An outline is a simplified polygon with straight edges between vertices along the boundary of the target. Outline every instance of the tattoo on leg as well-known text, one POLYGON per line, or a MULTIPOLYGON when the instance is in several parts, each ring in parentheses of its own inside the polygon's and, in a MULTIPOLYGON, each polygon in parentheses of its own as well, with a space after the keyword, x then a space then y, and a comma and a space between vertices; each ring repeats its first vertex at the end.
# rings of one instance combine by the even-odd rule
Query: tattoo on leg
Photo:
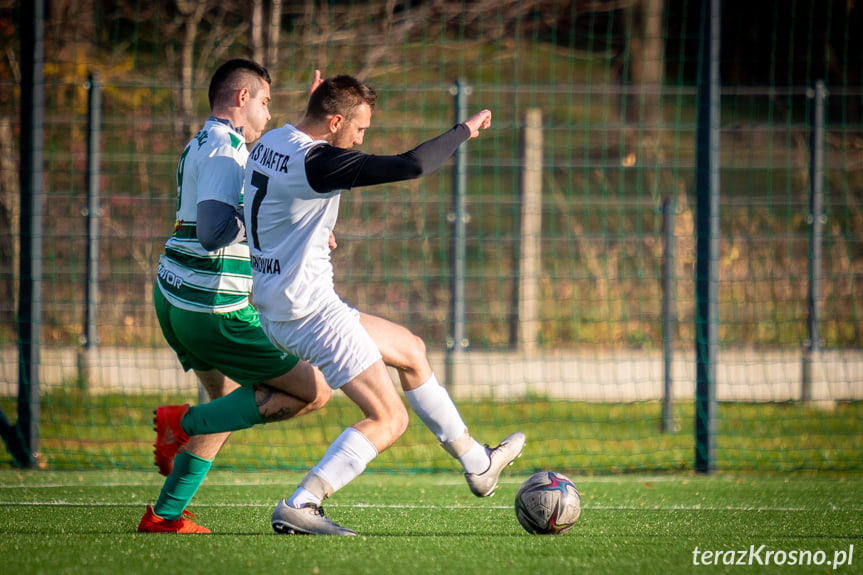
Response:
POLYGON ((304 406, 304 402, 298 398, 265 385, 255 385, 255 392, 256 402, 262 418, 266 423, 286 420, 296 416, 304 406))
POLYGON ((263 412, 263 408, 270 402, 271 402, 276 391, 268 386, 258 384, 260 385, 255 385, 255 395, 256 403, 260 411, 263 412))
POLYGON ((298 411, 297 409, 285 406, 262 414, 264 421, 268 423, 282 421, 295 417, 298 411))

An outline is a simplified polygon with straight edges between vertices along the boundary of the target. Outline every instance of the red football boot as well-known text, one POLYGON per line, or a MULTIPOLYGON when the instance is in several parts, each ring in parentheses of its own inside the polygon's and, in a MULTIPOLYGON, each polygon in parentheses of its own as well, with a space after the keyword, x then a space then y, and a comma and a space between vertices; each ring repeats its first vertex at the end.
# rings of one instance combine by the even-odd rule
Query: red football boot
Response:
POLYGON ((194 516, 191 512, 184 510, 180 518, 176 520, 169 520, 156 515, 151 505, 147 505, 146 511, 138 526, 137 532, 158 533, 211 533, 210 530, 193 522, 194 516))
POLYGON ((190 439, 188 434, 183 429, 181 423, 183 417, 190 408, 189 403, 181 406, 159 406, 155 412, 154 422, 156 434, 155 452, 155 463, 161 475, 169 476, 173 469, 173 462, 176 455, 190 439))

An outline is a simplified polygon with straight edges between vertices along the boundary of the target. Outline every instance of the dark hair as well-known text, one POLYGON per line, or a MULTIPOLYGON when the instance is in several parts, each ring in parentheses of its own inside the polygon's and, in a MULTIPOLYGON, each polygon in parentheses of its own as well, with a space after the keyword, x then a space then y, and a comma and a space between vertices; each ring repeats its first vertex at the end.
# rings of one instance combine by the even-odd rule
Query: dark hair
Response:
POLYGON ((314 119, 320 120, 339 113, 346 118, 351 119, 356 108, 366 103, 373 112, 376 101, 376 92, 370 87, 350 75, 339 75, 325 79, 318 88, 311 94, 307 108, 306 115, 314 119))
POLYGON ((250 92, 254 96, 258 88, 258 84, 249 80, 252 76, 271 85, 271 77, 266 68, 254 61, 247 59, 239 58, 226 61, 214 73, 210 82, 208 96, 211 110, 225 98, 244 87, 248 87, 250 92))

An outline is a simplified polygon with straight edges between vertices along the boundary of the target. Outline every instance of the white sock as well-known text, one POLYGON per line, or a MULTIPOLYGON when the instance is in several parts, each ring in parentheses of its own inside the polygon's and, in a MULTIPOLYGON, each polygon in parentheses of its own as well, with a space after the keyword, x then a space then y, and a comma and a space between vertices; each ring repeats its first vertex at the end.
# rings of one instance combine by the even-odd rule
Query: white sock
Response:
MULTIPOLYGON (((417 388, 405 392, 406 399, 413 410, 441 443, 447 443, 459 439, 465 434, 467 427, 454 403, 444 387, 440 385, 433 373, 426 382, 417 388)), ((490 462, 487 452, 484 446, 473 440, 473 445, 463 454, 457 458, 467 473, 481 473, 488 469, 490 462)))
POLYGON ((444 387, 439 384, 433 373, 430 378, 423 384, 415 389, 405 391, 406 399, 413 410, 441 443, 446 443, 460 438, 466 430, 466 425, 462 419, 458 410, 444 387))
POLYGON ((307 503, 312 503, 317 506, 321 505, 322 501, 319 497, 303 487, 298 487, 296 491, 291 496, 287 501, 287 505, 297 508, 301 507, 307 503))
MULTIPOLYGON (((349 427, 332 443, 321 460, 309 473, 316 475, 331 487, 333 493, 346 485, 361 474, 365 468, 378 454, 377 450, 371 442, 359 431, 354 428, 349 427)), ((287 501, 288 505, 299 507, 304 503, 312 502, 320 506, 321 498, 303 487, 299 487, 287 501)))
POLYGON ((474 445, 470 449, 470 450, 458 458, 466 473, 480 474, 486 471, 490 466, 490 459, 486 447, 478 442, 474 441, 474 445))

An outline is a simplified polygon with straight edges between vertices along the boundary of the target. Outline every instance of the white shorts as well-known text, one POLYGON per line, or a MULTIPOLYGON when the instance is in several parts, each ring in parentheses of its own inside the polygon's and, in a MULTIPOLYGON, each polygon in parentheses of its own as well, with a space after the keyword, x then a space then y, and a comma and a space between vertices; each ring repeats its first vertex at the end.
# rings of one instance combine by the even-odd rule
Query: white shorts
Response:
POLYGON ((382 357, 376 344, 360 322, 360 312, 338 299, 334 299, 325 308, 314 314, 297 320, 277 321, 270 321, 262 314, 259 319, 264 332, 277 348, 307 361, 321 370, 329 386, 333 389, 338 389, 367 369, 382 357))

